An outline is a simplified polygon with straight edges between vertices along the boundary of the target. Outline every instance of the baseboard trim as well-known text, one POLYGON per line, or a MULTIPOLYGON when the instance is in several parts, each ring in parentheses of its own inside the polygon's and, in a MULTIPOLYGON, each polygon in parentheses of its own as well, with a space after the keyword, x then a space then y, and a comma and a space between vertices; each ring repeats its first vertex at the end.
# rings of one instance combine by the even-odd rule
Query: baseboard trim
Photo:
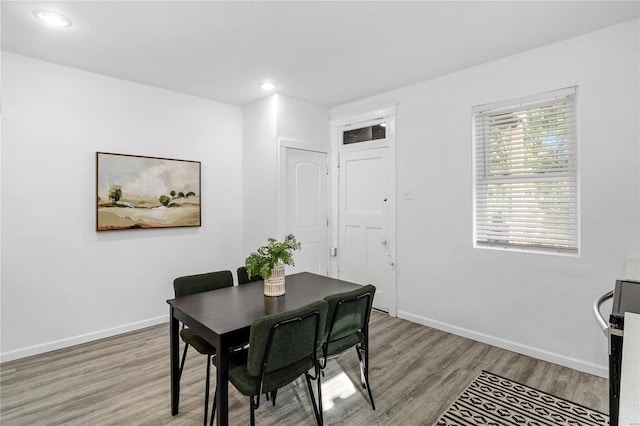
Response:
MULTIPOLYGON (((398 310, 397 316, 403 319, 467 338, 518 353, 602 377, 608 378, 608 367, 586 362, 581 360, 565 356, 492 336, 417 315, 404 311, 398 310)), ((168 322, 168 316, 161 316, 120 326, 89 333, 3 353, 0 353, 0 363, 23 358, 73 346, 121 334, 168 322)))
POLYGON ((15 350, 3 353, 0 353, 0 363, 23 358, 48 352, 73 346, 125 333, 168 322, 167 314, 166 315, 131 323, 120 326, 58 340, 15 350))
POLYGON ((404 311, 398 311, 397 316, 403 319, 450 333, 511 351, 584 372, 598 376, 608 378, 608 367, 595 364, 532 347, 471 330, 456 326, 432 319, 420 316, 404 311))

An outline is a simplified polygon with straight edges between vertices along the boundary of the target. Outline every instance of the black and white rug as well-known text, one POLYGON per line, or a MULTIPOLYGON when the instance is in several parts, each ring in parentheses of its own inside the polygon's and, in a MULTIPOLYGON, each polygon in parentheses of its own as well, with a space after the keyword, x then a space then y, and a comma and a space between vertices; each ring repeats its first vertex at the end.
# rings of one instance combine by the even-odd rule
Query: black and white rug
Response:
POLYGON ((557 425, 582 426, 600 426, 609 424, 609 419, 607 415, 518 383, 487 372, 483 371, 471 383, 433 426, 506 425, 538 426, 557 425))

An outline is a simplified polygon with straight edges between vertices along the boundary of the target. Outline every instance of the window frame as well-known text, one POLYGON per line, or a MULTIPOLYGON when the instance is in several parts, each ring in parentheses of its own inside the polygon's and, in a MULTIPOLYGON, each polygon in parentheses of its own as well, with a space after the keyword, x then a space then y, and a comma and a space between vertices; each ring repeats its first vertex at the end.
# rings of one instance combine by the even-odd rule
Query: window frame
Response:
POLYGON ((386 115, 375 118, 339 126, 338 129, 338 147, 340 152, 357 151, 357 150, 370 149, 380 147, 385 147, 390 145, 388 138, 389 127, 386 131, 386 137, 384 138, 358 142, 354 143, 344 144, 344 132, 374 126, 383 123, 390 125, 390 116, 386 115))
MULTIPOLYGON (((574 86, 530 96, 474 106, 472 110, 473 219, 473 247, 476 248, 572 257, 580 257, 581 216, 580 211, 580 166, 578 123, 578 87, 574 86), (567 146, 573 149, 568 152, 567 170, 554 175, 547 166, 542 166, 539 173, 528 171, 495 173, 492 177, 487 173, 488 163, 486 155, 478 152, 479 148, 486 154, 489 140, 479 129, 485 129, 485 119, 491 116, 534 110, 545 105, 551 106, 561 104, 563 99, 569 99, 573 122, 566 129, 573 135, 567 146), (556 195, 556 199, 572 203, 567 209, 570 214, 565 224, 558 227, 560 233, 566 232, 569 240, 568 247, 562 247, 558 244, 535 244, 530 241, 534 238, 530 229, 525 229, 520 240, 513 237, 515 226, 511 225, 484 226, 481 232, 478 225, 484 225, 492 215, 479 207, 484 199, 485 205, 490 196, 483 197, 479 194, 491 191, 490 185, 499 186, 509 182, 531 186, 533 193, 540 190, 543 181, 551 182, 556 185, 564 184, 572 191, 562 196, 556 195), (512 243, 498 238, 494 241, 489 241, 490 233, 502 230, 507 233, 508 238, 516 241, 512 243)), ((497 189, 497 198, 511 200, 513 189, 497 189)), ((545 237, 551 234, 548 220, 543 220, 541 228, 545 237)), ((517 211, 517 196, 516 201, 505 210, 511 213, 517 211)), ((518 153, 524 157, 527 153, 536 151, 532 148, 518 153)), ((508 156, 507 162, 512 162, 514 157, 508 156)), ((530 222, 526 222, 524 228, 530 227, 530 222)), ((533 213, 525 218, 535 217, 533 213)))

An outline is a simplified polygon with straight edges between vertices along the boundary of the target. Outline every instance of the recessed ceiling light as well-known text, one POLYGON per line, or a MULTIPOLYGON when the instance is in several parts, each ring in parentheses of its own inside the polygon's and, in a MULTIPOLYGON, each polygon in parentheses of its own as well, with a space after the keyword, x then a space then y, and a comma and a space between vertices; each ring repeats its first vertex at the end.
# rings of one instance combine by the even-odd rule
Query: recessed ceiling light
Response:
POLYGON ((33 15, 42 22, 54 27, 60 28, 64 28, 71 27, 72 24, 70 19, 63 15, 57 12, 49 10, 41 9, 37 9, 33 11, 33 15))
POLYGON ((263 90, 268 91, 272 91, 277 87, 274 83, 270 82, 265 82, 260 85, 260 86, 263 90))

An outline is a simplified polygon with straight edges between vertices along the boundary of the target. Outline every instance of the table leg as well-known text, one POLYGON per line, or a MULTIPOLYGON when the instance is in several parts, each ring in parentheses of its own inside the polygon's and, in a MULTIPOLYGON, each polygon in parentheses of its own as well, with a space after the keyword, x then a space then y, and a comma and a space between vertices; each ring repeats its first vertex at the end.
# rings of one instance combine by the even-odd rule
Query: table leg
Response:
POLYGON ((170 307, 170 363, 171 397, 171 414, 175 416, 178 414, 179 408, 179 396, 180 392, 179 371, 179 321, 174 316, 174 311, 173 307, 170 307))
POLYGON ((216 358, 217 356, 217 379, 216 384, 217 388, 216 397, 217 412, 216 414, 218 426, 228 426, 228 360, 229 349, 227 344, 225 344, 220 338, 220 343, 218 344, 216 358))

